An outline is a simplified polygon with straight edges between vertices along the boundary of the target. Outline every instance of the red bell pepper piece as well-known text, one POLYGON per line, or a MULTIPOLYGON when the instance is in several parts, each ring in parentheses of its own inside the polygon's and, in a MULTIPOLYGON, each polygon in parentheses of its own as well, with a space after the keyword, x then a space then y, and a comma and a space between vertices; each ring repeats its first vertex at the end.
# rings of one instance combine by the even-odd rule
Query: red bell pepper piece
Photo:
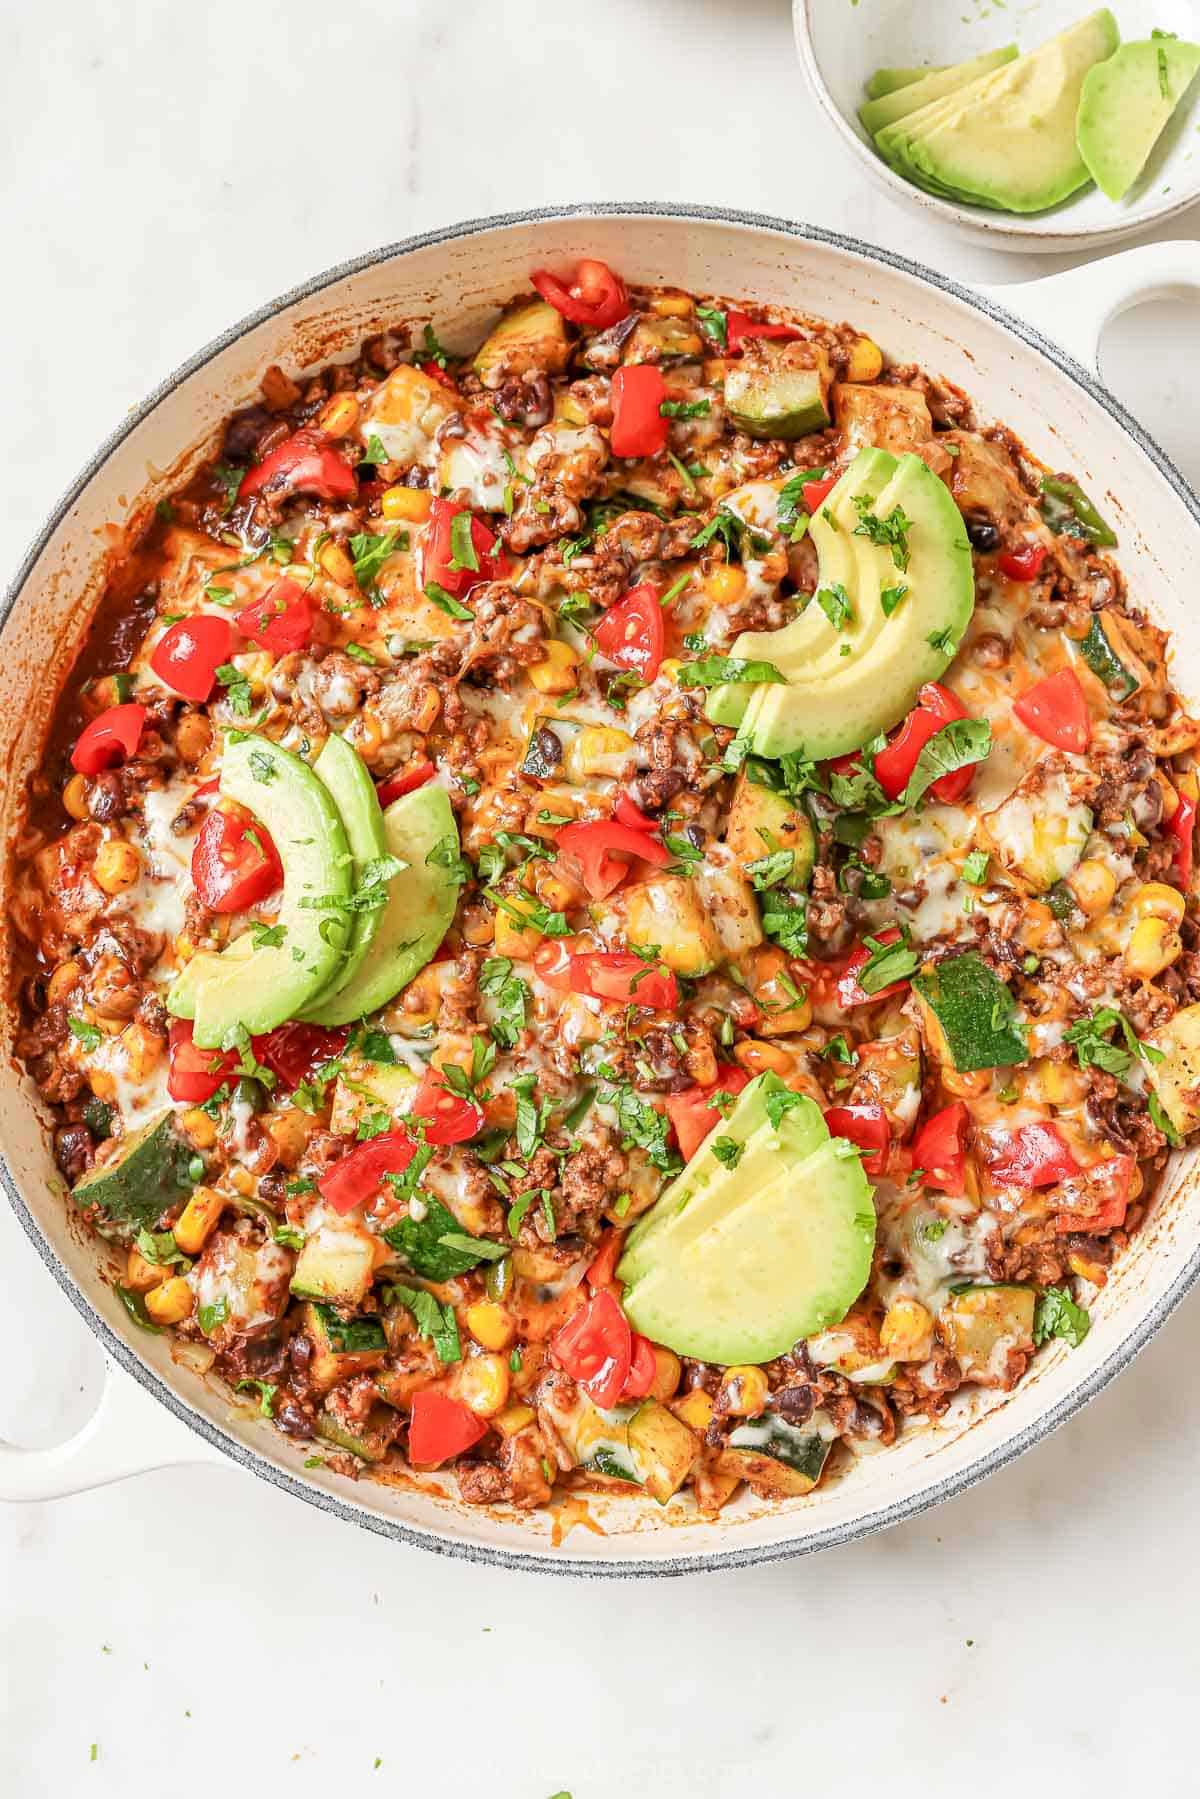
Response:
POLYGON ((1046 546, 1037 544, 1025 544, 1016 550, 1003 552, 998 556, 998 567, 1006 577, 1024 583, 1029 583, 1036 579, 1049 552, 1046 546))
POLYGON ((782 340, 791 340, 799 338, 801 334, 793 328, 782 324, 752 320, 745 312, 733 309, 726 313, 727 337, 727 347, 732 354, 740 352, 747 338, 764 338, 782 340))
POLYGON ((235 616, 236 627, 242 634, 256 641, 277 656, 300 651, 310 644, 313 632, 313 610, 304 589, 296 581, 285 577, 275 583, 262 599, 246 607, 235 616))
POLYGON ((211 614, 198 614, 178 620, 169 626, 156 645, 150 657, 150 666, 164 683, 187 700, 200 704, 208 700, 216 683, 218 667, 228 662, 232 650, 233 632, 229 621, 211 614))
POLYGON ((663 375, 656 365, 645 363, 619 367, 612 376, 611 387, 613 418, 610 436, 611 454, 618 458, 650 457, 661 451, 667 441, 668 421, 660 412, 660 406, 667 396, 663 375))
POLYGON ((560 1327, 551 1340, 551 1353, 560 1366, 601 1408, 611 1407, 620 1397, 630 1372, 632 1357, 632 1333, 627 1318, 608 1289, 600 1289, 560 1327))
POLYGON ((661 828, 658 820, 643 813, 627 792, 622 792, 618 796, 614 806, 613 816, 617 822, 628 828, 648 832, 656 832, 661 828))
POLYGON ((425 1141, 433 1145, 442 1146, 465 1142, 479 1133, 484 1123, 484 1112, 478 1104, 449 1090, 442 1079, 427 1068, 413 1099, 410 1116, 423 1123, 425 1141))
POLYGON ((628 295, 623 283, 607 264, 597 259, 582 259, 576 266, 568 284, 544 269, 536 271, 531 275, 531 284, 539 295, 571 322, 587 329, 602 330, 624 318, 630 310, 628 295))
POLYGON ((1056 1233, 1078 1232, 1100 1234, 1123 1225, 1129 1201, 1129 1191, 1135 1160, 1127 1155, 1118 1155, 1084 1168, 1077 1178, 1071 1177, 1063 1182, 1059 1200, 1073 1209, 1058 1211, 1055 1222, 1056 1233))
POLYGON ((1186 889, 1190 887, 1194 862, 1194 851, 1197 809, 1196 802, 1183 792, 1178 791, 1178 804, 1166 827, 1169 835, 1175 839, 1172 865, 1181 886, 1186 889))
POLYGON ((678 1005, 678 984, 673 971, 648 963, 631 952, 609 952, 597 951, 573 955, 571 959, 571 986, 575 992, 599 999, 634 1004, 652 1010, 671 1011, 678 1005))
POLYGON ((436 1467, 468 1450, 486 1434, 486 1425, 463 1404, 437 1389, 429 1388, 418 1391, 413 1397, 409 1429, 408 1452, 410 1463, 423 1468, 436 1467))
MULTIPOLYGON (((930 739, 948 723, 969 716, 955 695, 938 683, 930 682, 920 688, 918 698, 919 704, 908 716, 891 742, 874 757, 875 775, 889 799, 897 799, 907 786, 922 750, 930 739)), ((935 799, 948 803, 957 803, 970 787, 977 765, 971 764, 943 776, 931 785, 929 792, 935 799)))
POLYGON ((732 1065, 719 1069, 717 1079, 709 1084, 697 1085, 666 1097, 666 1112, 674 1128, 681 1155, 685 1162, 689 1162, 707 1138, 722 1122, 722 1111, 711 1102, 718 1093, 736 1097, 752 1078, 744 1068, 732 1065))
POLYGON ((106 709, 88 724, 78 738, 70 758, 72 766, 80 773, 93 776, 130 758, 136 751, 146 719, 146 708, 138 703, 130 702, 106 709))
MULTIPOLYGON (((844 1010, 867 1004, 873 1004, 904 991, 910 984, 907 979, 891 983, 876 993, 870 995, 860 986, 857 978, 859 973, 871 959, 872 951, 863 943, 850 956, 837 983, 837 998, 839 1006, 844 1010)), ((890 944, 901 940, 901 933, 898 927, 889 927, 876 934, 876 942, 890 944)))
POLYGON ((824 1115, 826 1124, 832 1136, 845 1138, 861 1150, 869 1152, 862 1157, 863 1170, 869 1175, 880 1176, 885 1172, 890 1141, 890 1132, 887 1117, 882 1106, 877 1102, 828 1108, 824 1115))
POLYGON ((169 1025, 167 1091, 173 1101, 193 1106, 202 1105, 213 1096, 238 1066, 239 1058, 237 1052, 201 1048, 193 1042, 193 1025, 190 1020, 175 1019, 169 1025))
POLYGON ((1054 1185, 1080 1173, 1080 1165, 1056 1125, 1045 1121, 1022 1126, 1010 1136, 1008 1149, 990 1163, 988 1171, 993 1181, 1031 1188, 1054 1185))
POLYGON ((604 1233, 599 1250, 586 1271, 587 1280, 592 1289, 609 1287, 614 1283, 616 1266, 624 1249, 625 1231, 610 1227, 604 1233))
POLYGON ((294 1020, 251 1040, 255 1059, 275 1074, 284 1088, 291 1092, 310 1077, 325 1063, 342 1054, 349 1039, 349 1030, 325 1028, 294 1020))
POLYGON ((254 497, 268 489, 283 489, 289 492, 306 492, 328 501, 347 499, 355 493, 356 480, 352 467, 314 432, 302 429, 286 439, 246 473, 238 489, 239 501, 254 497))
POLYGON ((911 1158, 913 1169, 921 1172, 925 1185, 935 1187, 951 1195, 961 1195, 965 1190, 965 1138, 968 1120, 967 1107, 960 1101, 947 1106, 931 1116, 916 1134, 911 1146, 911 1158))
POLYGON ((604 899, 620 885, 629 871, 630 864, 621 856, 642 859, 657 867, 667 866, 671 859, 671 854, 659 839, 642 830, 636 830, 612 820, 594 820, 571 824, 558 830, 556 840, 559 849, 579 862, 585 886, 592 899, 604 899))
POLYGON ((502 578, 507 571, 505 556, 494 533, 467 509, 439 496, 433 500, 429 519, 424 529, 421 554, 421 577, 423 585, 437 584, 454 597, 460 598, 477 584, 502 578), (453 536, 454 522, 460 516, 470 517, 470 536, 478 568, 455 567, 453 536))
POLYGON ((191 859, 192 882, 203 905, 215 913, 231 913, 241 911, 265 898, 283 883, 282 866, 273 842, 265 827, 240 807, 231 810, 220 806, 209 809, 197 835, 191 859))
POLYGON ((804 509, 811 515, 817 513, 840 478, 839 473, 835 472, 826 477, 803 484, 801 490, 804 509))
POLYGON ((638 1333, 632 1333, 632 1340, 630 1368, 621 1395, 623 1401, 647 1397, 652 1388, 657 1374, 657 1362, 653 1345, 650 1340, 638 1333))
POLYGON ((396 799, 425 785, 436 773, 435 764, 429 760, 422 760, 407 770, 389 777, 377 788, 377 796, 381 807, 386 807, 396 799))
POLYGON ((1030 731, 1055 748, 1078 754, 1086 753, 1090 740, 1090 725, 1083 691, 1074 670, 1065 668, 1033 685, 1013 705, 1014 714, 1030 731))
POLYGON ((381 1185, 386 1175, 404 1172, 416 1152, 416 1143, 406 1130, 395 1129, 358 1144, 327 1170, 318 1183, 320 1194, 339 1214, 345 1214, 372 1195, 381 1185))
POLYGON ((653 682, 659 671, 665 648, 665 630, 662 610, 657 590, 647 582, 627 591, 622 598, 608 607, 591 634, 600 652, 620 668, 636 672, 647 683, 653 682))

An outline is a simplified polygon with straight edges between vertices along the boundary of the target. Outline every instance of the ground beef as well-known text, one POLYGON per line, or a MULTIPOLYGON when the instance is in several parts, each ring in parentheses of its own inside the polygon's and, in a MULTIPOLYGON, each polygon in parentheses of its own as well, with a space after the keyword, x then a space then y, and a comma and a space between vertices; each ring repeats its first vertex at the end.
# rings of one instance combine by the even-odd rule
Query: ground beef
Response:
POLYGON ((313 695, 326 718, 335 719, 351 718, 360 710, 365 699, 379 691, 380 676, 373 670, 339 650, 333 650, 316 665, 312 679, 313 695))
POLYGON ((501 1469, 487 1462, 475 1460, 461 1460, 454 1466, 460 1497, 468 1504, 488 1505, 509 1502, 512 1496, 510 1480, 501 1469))

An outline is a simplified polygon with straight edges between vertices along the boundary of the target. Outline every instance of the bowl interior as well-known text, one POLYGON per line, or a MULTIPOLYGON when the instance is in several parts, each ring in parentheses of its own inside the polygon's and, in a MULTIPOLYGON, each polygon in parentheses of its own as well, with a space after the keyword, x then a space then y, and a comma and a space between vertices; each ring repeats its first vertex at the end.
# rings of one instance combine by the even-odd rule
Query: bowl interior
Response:
MULTIPOLYGON (((899 361, 915 360, 968 389, 983 419, 1003 419, 1052 465, 1073 470, 1118 528, 1130 591, 1176 634, 1179 685, 1200 695, 1200 640, 1190 572, 1200 558, 1200 509, 1171 472, 1137 448, 1137 430, 1098 389, 1037 352, 948 286, 834 238, 768 222, 617 207, 459 227, 332 272, 231 330, 140 407, 66 497, 17 580, 0 627, 0 824, 19 830, 25 784, 54 695, 44 671, 68 663, 129 523, 203 453, 224 415, 255 397, 263 370, 276 362, 292 373, 345 354, 386 323, 430 319, 445 342, 466 348, 537 266, 568 267, 582 255, 601 255, 635 282, 676 283, 702 294, 778 303, 820 317, 853 320, 899 361)), ((1096 1391, 1161 1322, 1200 1267, 1200 1200, 1187 1158, 1177 1160, 1160 1205, 1100 1298, 1091 1332, 1078 1351, 1055 1345, 1005 1404, 984 1396, 957 1409, 940 1429, 908 1434, 894 1450, 866 1458, 807 1499, 770 1509, 745 1496, 716 1523, 698 1519, 689 1507, 590 1498, 586 1509, 523 1517, 462 1506, 449 1479, 348 1482, 303 1466, 306 1453, 172 1360, 170 1340, 139 1334, 110 1290, 106 1252, 80 1228, 62 1194, 30 1087, 9 1056, 0 1063, 0 1138, 5 1189, 52 1273, 121 1363, 191 1425, 275 1482, 384 1534, 504 1561, 609 1572, 664 1572, 825 1547, 948 1496, 1020 1451, 1096 1391)))
MULTIPOLYGON (((1083 16, 1079 0, 1033 0, 1017 9, 1003 10, 985 0, 936 0, 920 6, 902 0, 801 0, 797 27, 808 35, 813 61, 831 103, 853 138, 891 190, 915 198, 934 212, 966 220, 993 233, 1052 238, 1120 235, 1200 197, 1200 158, 1192 154, 1200 108, 1200 80, 1195 83, 1153 150, 1146 168, 1124 200, 1112 202, 1093 185, 1045 214, 1019 216, 945 202, 906 183, 882 163, 857 117, 867 80, 877 68, 937 66, 962 61, 1014 41, 1026 52, 1083 16)), ((1112 8, 1125 42, 1149 37, 1152 29, 1169 30, 1186 39, 1197 35, 1197 13, 1190 0, 1116 0, 1112 8)))

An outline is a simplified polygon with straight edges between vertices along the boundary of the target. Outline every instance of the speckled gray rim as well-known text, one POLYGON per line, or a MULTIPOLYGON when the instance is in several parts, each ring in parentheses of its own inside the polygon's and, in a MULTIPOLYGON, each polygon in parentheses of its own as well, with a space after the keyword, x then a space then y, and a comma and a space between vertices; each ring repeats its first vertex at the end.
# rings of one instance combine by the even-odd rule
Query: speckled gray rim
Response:
MULTIPOLYGON (((645 1562, 620 1560, 584 1564, 540 1551, 516 1552, 461 1542, 376 1516, 284 1472, 192 1410, 175 1389, 152 1372, 96 1311, 41 1232, 4 1161, 0 1157, 0 1182, 23 1228, 46 1267, 114 1361, 179 1420, 232 1460, 278 1488, 369 1531, 431 1552, 520 1571, 602 1578, 662 1578, 770 1563, 831 1548, 883 1530, 963 1492, 1018 1457, 1064 1423, 1127 1366, 1159 1329, 1200 1276, 1200 1243, 1168 1291, 1081 1387, 1005 1444, 930 1489, 798 1541, 645 1562)), ((1115 420, 1170 485, 1200 527, 1200 502, 1165 452, 1094 376, 1036 329, 969 288, 893 252, 824 229, 750 212, 677 204, 627 202, 538 209, 472 220, 414 236, 328 269, 243 318, 168 376, 122 423, 87 464, 54 509, 28 551, 0 607, 1 631, 37 559, 83 489, 130 432, 182 383, 222 351, 284 307, 314 297, 331 284, 399 255, 497 229, 543 221, 630 216, 711 222, 764 230, 825 246, 898 270, 973 307, 1064 372, 1115 420)))

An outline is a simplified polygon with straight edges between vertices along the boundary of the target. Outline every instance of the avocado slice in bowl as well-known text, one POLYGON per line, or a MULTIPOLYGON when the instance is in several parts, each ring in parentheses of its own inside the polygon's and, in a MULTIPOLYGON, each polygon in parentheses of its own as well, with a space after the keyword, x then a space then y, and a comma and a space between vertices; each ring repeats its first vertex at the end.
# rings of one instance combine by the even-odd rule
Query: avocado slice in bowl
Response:
MULTIPOLYGON (((313 765, 313 771, 330 792, 343 823, 352 859, 353 890, 358 893, 372 886, 372 878, 389 855, 383 815, 372 778, 358 753, 337 734, 330 734, 313 765)), ((332 999, 353 977, 364 960, 382 922, 386 906, 377 904, 353 910, 346 951, 325 992, 325 998, 332 999)))
POLYGON ((1200 46, 1171 38, 1125 43, 1113 56, 1089 69, 1082 86, 1077 119, 1078 150, 1097 184, 1110 199, 1121 200, 1141 173, 1161 133, 1186 94, 1200 66, 1200 46))
POLYGON ((923 71, 917 79, 883 95, 870 98, 859 108, 859 118, 865 130, 873 135, 929 105, 958 91, 977 79, 1014 60, 1018 54, 1016 44, 1009 45, 942 69, 923 71))

